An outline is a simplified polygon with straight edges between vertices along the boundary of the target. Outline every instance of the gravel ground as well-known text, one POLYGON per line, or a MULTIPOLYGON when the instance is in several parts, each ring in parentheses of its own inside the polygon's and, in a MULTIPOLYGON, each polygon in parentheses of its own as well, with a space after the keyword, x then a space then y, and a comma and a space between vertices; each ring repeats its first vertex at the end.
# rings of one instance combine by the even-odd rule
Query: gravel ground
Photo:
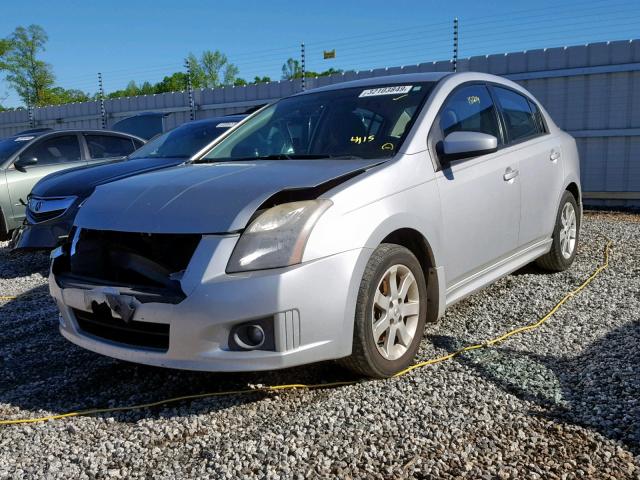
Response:
MULTIPOLYGON (((601 262, 605 234, 615 242, 611 267, 538 330, 518 336, 494 348, 472 352, 449 362, 421 369, 403 378, 322 390, 212 398, 139 411, 76 418, 23 426, 0 427, 0 478, 180 478, 184 477, 253 478, 640 478, 640 216, 600 213, 587 215, 577 263, 568 272, 550 275, 529 266, 453 307, 439 325, 429 327, 419 355, 426 359, 536 320, 601 262)), ((192 393, 242 388, 248 384, 311 383, 354 379, 330 362, 286 371, 239 375, 180 372, 127 364, 81 350, 61 338, 56 330, 57 312, 46 290, 47 256, 37 254, 14 256, 0 247, 0 295, 28 294, 18 300, 0 301, 0 418, 30 417, 88 407, 124 405, 192 393)))

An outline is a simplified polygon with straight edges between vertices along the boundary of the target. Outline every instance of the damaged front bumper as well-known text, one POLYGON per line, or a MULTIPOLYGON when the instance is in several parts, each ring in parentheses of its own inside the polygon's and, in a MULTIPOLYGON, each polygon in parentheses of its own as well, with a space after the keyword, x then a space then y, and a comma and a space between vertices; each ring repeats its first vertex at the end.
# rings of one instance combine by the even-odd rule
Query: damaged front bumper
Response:
POLYGON ((183 295, 179 299, 151 289, 138 289, 94 282, 83 282, 55 272, 55 263, 67 254, 53 260, 49 281, 50 291, 60 310, 60 331, 68 340, 91 351, 128 361, 172 368, 212 371, 244 371, 276 369, 347 356, 351 351, 356 297, 363 271, 370 252, 360 249, 345 252, 290 267, 228 275, 224 270, 239 235, 205 235, 199 243, 179 281, 183 295), (243 325, 259 325, 267 338, 256 348, 243 349, 237 335, 243 325))

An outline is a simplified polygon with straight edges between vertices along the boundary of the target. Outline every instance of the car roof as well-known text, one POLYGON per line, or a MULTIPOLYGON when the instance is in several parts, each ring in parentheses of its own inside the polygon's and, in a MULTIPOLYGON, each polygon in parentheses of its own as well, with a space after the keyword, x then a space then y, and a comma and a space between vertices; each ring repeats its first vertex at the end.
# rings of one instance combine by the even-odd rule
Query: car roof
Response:
POLYGON ((162 117, 167 116, 171 113, 167 112, 159 112, 147 111, 149 112, 144 112, 134 113, 130 116, 125 118, 138 117, 144 116, 155 117, 162 117))
POLYGON ((16 134, 17 135, 25 135, 30 134, 41 133, 53 130, 52 128, 48 127, 36 127, 38 128, 34 128, 21 131, 16 134))
POLYGON ((47 130, 28 132, 22 132, 4 138, 7 139, 14 139, 20 137, 33 137, 33 139, 50 135, 61 134, 75 134, 102 134, 124 136, 141 140, 145 142, 147 141, 131 134, 112 130, 100 129, 47 129, 47 130))
POLYGON ((52 132, 52 130, 47 130, 45 131, 35 131, 31 132, 27 131, 21 132, 2 138, 2 140, 11 139, 15 139, 21 137, 30 137, 34 139, 36 138, 52 132))
POLYGON ((453 74, 453 72, 426 72, 424 73, 416 73, 400 74, 372 77, 333 84, 322 87, 312 89, 308 91, 298 93, 297 95, 301 95, 323 91, 337 90, 342 89, 358 87, 363 87, 394 84, 405 83, 428 82, 436 82, 448 76, 453 74))

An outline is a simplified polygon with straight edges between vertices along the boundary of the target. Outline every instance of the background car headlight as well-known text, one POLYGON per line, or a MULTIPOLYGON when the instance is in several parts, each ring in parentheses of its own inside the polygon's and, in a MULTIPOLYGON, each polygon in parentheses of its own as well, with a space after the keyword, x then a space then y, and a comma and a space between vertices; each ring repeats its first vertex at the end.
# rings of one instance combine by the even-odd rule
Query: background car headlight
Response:
POLYGON ((282 267, 300 263, 302 258, 305 246, 312 229, 318 219, 333 203, 328 200, 313 200, 292 202, 272 207, 261 214, 248 226, 241 236, 232 254, 227 267, 228 273, 282 267))

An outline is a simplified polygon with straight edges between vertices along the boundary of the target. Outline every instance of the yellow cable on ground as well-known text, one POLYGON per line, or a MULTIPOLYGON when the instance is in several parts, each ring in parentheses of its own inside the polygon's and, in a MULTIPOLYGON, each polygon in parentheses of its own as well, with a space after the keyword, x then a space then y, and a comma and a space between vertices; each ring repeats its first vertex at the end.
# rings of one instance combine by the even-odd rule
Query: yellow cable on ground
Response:
POLYGON ((395 374, 394 377, 398 377, 406 374, 415 369, 451 359, 463 353, 473 350, 490 346, 503 341, 514 335, 535 329, 539 327, 555 314, 561 307, 565 303, 584 289, 604 270, 609 266, 609 255, 612 243, 608 240, 604 250, 604 260, 603 264, 596 268, 590 276, 579 286, 565 295, 548 313, 535 323, 514 329, 500 336, 482 343, 468 346, 444 356, 417 363, 395 374))
POLYGON ((13 300, 17 298, 16 296, 0 296, 0 301, 5 300, 13 300))
MULTIPOLYGON (((318 384, 297 384, 279 385, 208 393, 194 394, 160 400, 154 402, 118 407, 100 408, 77 411, 35 418, 29 418, 6 420, 0 420, 0 425, 9 425, 35 423, 72 417, 144 409, 182 401, 232 395, 240 395, 264 392, 275 392, 285 390, 326 388, 351 385, 361 383, 361 381, 343 381, 318 384)), ((586 288, 599 274, 609 266, 609 259, 612 242, 608 241, 604 249, 604 259, 603 264, 596 268, 588 278, 579 286, 565 295, 548 313, 535 323, 514 329, 500 336, 482 343, 468 346, 444 356, 417 363, 397 373, 393 377, 399 377, 407 374, 415 369, 446 361, 466 352, 477 349, 485 348, 505 340, 514 335, 538 328, 556 313, 563 304, 586 288)), ((1 300, 10 297, 0 297, 1 300)))

